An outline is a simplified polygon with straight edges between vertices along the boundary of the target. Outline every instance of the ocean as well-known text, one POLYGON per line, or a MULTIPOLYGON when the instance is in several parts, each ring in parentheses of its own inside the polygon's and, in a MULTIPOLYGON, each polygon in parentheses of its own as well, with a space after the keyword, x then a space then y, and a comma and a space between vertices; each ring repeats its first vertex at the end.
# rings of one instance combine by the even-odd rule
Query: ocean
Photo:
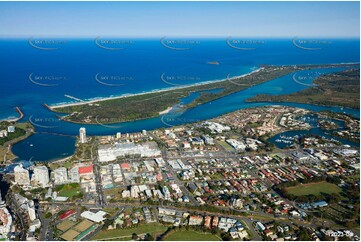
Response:
MULTIPOLYGON (((14 108, 19 106, 25 115, 22 121, 32 120, 36 125, 37 134, 13 146, 13 152, 22 160, 30 159, 44 161, 66 157, 73 154, 75 138, 81 126, 86 126, 88 135, 102 135, 140 131, 144 129, 149 130, 212 118, 238 109, 256 106, 271 105, 267 103, 245 103, 244 100, 259 93, 276 94, 291 93, 308 87, 296 82, 292 74, 256 86, 183 112, 170 113, 160 117, 111 125, 81 125, 59 121, 54 114, 45 108, 43 104, 56 104, 74 102, 74 100, 90 100, 96 98, 138 93, 207 81, 224 79, 228 76, 235 76, 248 73, 264 65, 320 64, 335 63, 359 63, 359 39, 332 39, 315 42, 305 40, 298 48, 294 39, 267 39, 263 40, 241 39, 184 39, 180 40, 170 39, 126 39, 122 40, 110 39, 61 39, 53 40, 32 38, 34 39, 0 39, 1 82, 0 95, 0 120, 18 116, 14 108)), ((298 104, 284 103, 288 105, 302 107, 312 110, 321 110, 325 109, 349 113, 359 118, 359 110, 298 104)), ((309 83, 320 74, 332 72, 342 69, 322 69, 298 74, 305 83, 309 83)))

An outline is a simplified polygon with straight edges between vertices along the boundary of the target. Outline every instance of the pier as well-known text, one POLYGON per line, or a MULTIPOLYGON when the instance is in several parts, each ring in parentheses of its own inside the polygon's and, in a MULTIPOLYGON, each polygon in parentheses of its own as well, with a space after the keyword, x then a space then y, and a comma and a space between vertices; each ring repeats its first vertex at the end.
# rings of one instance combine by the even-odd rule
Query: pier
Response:
POLYGON ((65 94, 64 96, 68 98, 72 99, 79 102, 84 102, 84 100, 78 98, 65 94))

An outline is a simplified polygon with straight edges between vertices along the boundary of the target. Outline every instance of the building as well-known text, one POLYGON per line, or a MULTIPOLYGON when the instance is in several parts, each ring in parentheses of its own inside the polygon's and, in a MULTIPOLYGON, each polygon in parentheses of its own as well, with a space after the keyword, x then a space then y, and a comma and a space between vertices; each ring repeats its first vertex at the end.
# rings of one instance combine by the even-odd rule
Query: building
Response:
POLYGON ((89 166, 84 166, 78 167, 78 171, 79 175, 83 176, 92 175, 93 173, 93 165, 87 165, 89 166))
POLYGON ((192 226, 201 225, 203 221, 203 218, 200 216, 190 216, 189 221, 189 225, 192 226))
POLYGON ((121 132, 117 132, 116 135, 116 139, 120 139, 121 137, 121 132))
POLYGON ((25 186, 29 186, 30 185, 30 181, 29 172, 28 170, 24 169, 22 165, 19 165, 14 168, 15 183, 21 185, 25 186))
POLYGON ((12 221, 12 217, 10 213, 6 207, 1 207, 0 210, 0 234, 4 235, 6 236, 11 230, 12 221))
POLYGON ((34 203, 31 199, 29 202, 28 200, 27 207, 29 218, 32 222, 33 221, 36 219, 36 215, 34 203))
POLYGON ((79 169, 77 166, 72 168, 69 171, 69 179, 71 183, 79 183, 80 181, 79 169))
POLYGON ((55 185, 64 184, 69 182, 68 177, 67 169, 65 167, 61 167, 59 168, 58 168, 53 171, 54 173, 54 183, 55 185))
POLYGON ((101 145, 98 150, 99 160, 101 162, 106 162, 113 161, 117 159, 117 157, 123 157, 128 155, 132 155, 144 157, 153 157, 160 156, 161 152, 156 142, 146 142, 141 144, 129 142, 130 143, 119 143, 111 145, 101 145))
POLYGON ((86 133, 86 129, 83 127, 82 126, 79 130, 80 143, 85 143, 87 142, 86 133))
POLYGON ((64 220, 70 217, 75 214, 76 214, 76 211, 73 209, 69 209, 71 210, 68 210, 65 212, 59 215, 59 219, 62 220, 64 220))
POLYGON ((12 133, 15 132, 15 126, 8 126, 7 129, 8 133, 12 133))
POLYGON ((205 144, 210 145, 214 145, 214 139, 208 135, 202 135, 202 138, 205 143, 205 144))
POLYGON ((99 223, 105 220, 104 216, 106 215, 106 212, 100 210, 96 213, 94 213, 90 211, 83 211, 85 212, 81 213, 81 217, 85 218, 93 222, 98 223, 99 223))
POLYGON ((38 185, 44 188, 45 187, 49 185, 49 175, 48 168, 45 166, 36 166, 33 171, 34 171, 32 178, 32 182, 34 185, 38 185))
POLYGON ((0 138, 4 138, 7 137, 8 133, 6 130, 1 130, 0 133, 0 138))

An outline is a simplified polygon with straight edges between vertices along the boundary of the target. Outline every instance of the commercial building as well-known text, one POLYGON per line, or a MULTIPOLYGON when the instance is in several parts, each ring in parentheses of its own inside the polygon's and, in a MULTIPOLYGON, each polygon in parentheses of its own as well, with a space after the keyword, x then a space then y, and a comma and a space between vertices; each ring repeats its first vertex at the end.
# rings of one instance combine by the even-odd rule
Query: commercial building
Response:
POLYGON ((111 145, 104 145, 100 146, 98 150, 99 160, 101 162, 106 162, 113 161, 117 159, 117 157, 123 157, 127 155, 138 155, 142 157, 153 157, 160 156, 161 152, 155 142, 148 142, 140 144, 130 143, 119 143, 111 145))
POLYGON ((90 211, 86 211, 82 213, 81 212, 81 217, 85 218, 96 223, 99 223, 105 220, 104 216, 106 215, 106 212, 100 210, 96 213, 94 213, 90 211))

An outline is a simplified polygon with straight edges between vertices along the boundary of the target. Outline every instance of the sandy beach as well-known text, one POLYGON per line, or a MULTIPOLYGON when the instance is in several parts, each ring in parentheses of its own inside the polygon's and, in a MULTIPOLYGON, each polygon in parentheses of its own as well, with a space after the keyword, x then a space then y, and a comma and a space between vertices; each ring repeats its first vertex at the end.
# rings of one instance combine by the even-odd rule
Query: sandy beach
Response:
MULTIPOLYGON (((117 96, 98 98, 81 102, 69 103, 65 103, 50 105, 44 104, 50 109, 62 108, 64 107, 75 106, 87 104, 91 104, 96 103, 101 101, 112 100, 122 98, 137 96, 149 94, 160 93, 172 90, 177 90, 192 87, 204 85, 208 84, 221 82, 233 80, 248 76, 257 72, 262 71, 263 67, 255 70, 249 73, 237 76, 227 79, 228 78, 217 80, 209 81, 197 83, 194 84, 181 86, 177 87, 173 87, 144 92, 133 94, 124 94, 117 96)), ((166 111, 165 109, 163 112, 166 111)))

